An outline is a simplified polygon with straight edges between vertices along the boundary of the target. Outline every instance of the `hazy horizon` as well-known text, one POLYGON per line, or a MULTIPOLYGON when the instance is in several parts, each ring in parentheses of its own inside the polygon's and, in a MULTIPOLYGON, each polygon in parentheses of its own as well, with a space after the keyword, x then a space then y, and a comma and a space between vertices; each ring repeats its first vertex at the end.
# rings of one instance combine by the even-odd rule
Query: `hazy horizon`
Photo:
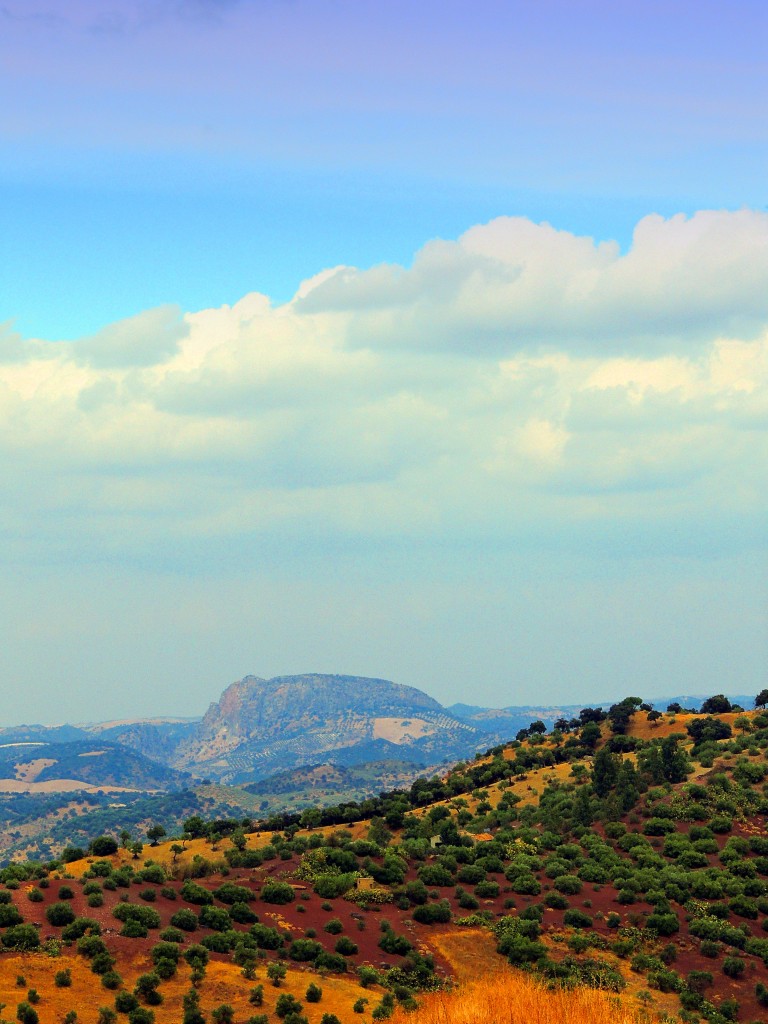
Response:
MULTIPOLYGON (((199 721, 210 706, 218 703, 222 694, 217 694, 199 714, 182 716, 172 710, 144 716, 139 713, 116 718, 95 718, 50 720, 6 721, 0 717, 0 728, 6 728, 41 725, 52 728, 68 725, 78 728, 86 728, 96 725, 135 721, 199 721)), ((510 706, 543 710, 561 707, 565 708, 583 706, 602 707, 605 711, 613 703, 628 696, 639 696, 639 694, 615 694, 592 697, 589 702, 579 701, 552 703, 525 702, 510 706)), ((710 693, 694 693, 684 694, 670 692, 651 699, 651 701, 680 699, 699 700, 714 695, 710 693)), ((738 697, 751 698, 744 710, 753 710, 752 703, 755 694, 739 694, 734 691, 726 691, 723 696, 733 699, 738 697)), ((486 705, 457 700, 444 705, 449 709, 457 706, 485 708, 486 705)), ((289 677, 299 677, 305 675, 333 675, 344 676, 346 673, 316 673, 309 671, 301 673, 291 673, 289 677)), ((222 689, 234 682, 242 680, 233 680, 222 689)), ((363 677, 371 680, 376 677, 363 677)), ((245 675, 254 676, 253 672, 245 675)))
POLYGON ((3 710, 5 724, 202 713, 229 683, 251 673, 267 677, 313 671, 385 678, 421 688, 444 704, 557 704, 675 693, 758 693, 768 668, 768 286, 768 137, 764 56, 768 8, 757 2, 606 5, 602 0, 402 4, 212 0, 7 0, 0 8, 2 238, 0 242, 0 520, 3 710))

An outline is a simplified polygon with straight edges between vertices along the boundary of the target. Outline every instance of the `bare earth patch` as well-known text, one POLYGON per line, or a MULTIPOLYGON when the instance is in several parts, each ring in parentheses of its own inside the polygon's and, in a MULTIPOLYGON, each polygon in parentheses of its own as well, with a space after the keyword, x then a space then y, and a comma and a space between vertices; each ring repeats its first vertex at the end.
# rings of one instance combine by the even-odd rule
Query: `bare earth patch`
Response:
POLYGON ((38 758, 26 763, 17 764, 15 770, 16 780, 23 782, 32 782, 36 780, 43 770, 56 764, 56 760, 47 758, 38 758))
POLYGON ((85 791, 90 792, 147 792, 143 790, 137 790, 126 787, 120 787, 100 785, 94 785, 73 779, 48 780, 43 782, 23 782, 13 779, 0 779, 0 793, 24 793, 28 794, 85 791))
POLYGON ((435 727, 426 721, 418 719, 408 719, 383 717, 373 719, 373 739, 384 739, 394 743, 399 743, 416 740, 435 731, 435 727))

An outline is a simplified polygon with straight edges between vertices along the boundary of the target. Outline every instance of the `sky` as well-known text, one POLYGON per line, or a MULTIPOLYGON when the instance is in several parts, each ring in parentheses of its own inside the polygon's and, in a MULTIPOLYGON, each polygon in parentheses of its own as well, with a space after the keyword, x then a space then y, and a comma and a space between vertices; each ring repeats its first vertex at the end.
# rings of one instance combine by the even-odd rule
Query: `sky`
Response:
POLYGON ((768 8, 758 0, 675 2, 387 0, 0 0, 0 671, 4 695, 0 723, 76 721, 153 714, 198 715, 236 678, 316 671, 383 677, 422 688, 445 704, 555 704, 686 693, 755 693, 765 685, 768 662, 767 466, 768 386, 768 8))

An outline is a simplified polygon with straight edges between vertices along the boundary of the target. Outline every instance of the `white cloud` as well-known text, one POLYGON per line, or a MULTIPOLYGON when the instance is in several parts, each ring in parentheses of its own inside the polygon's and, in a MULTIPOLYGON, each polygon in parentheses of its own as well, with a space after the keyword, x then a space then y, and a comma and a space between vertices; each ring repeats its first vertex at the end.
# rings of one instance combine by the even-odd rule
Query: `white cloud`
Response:
POLYGON ((71 356, 76 362, 102 368, 120 368, 136 366, 150 366, 171 356, 175 352, 180 341, 186 336, 187 328, 177 307, 165 306, 145 311, 137 315, 107 326, 92 337, 80 340, 71 346, 71 356))
POLYGON ((600 243, 518 217, 504 217, 469 230, 456 242, 431 242, 418 253, 411 268, 380 266, 363 272, 344 267, 302 292, 296 303, 302 312, 348 312, 347 336, 349 345, 379 348, 432 349, 492 356, 535 348, 566 347, 570 352, 595 353, 669 352, 684 343, 707 343, 727 333, 755 337, 768 322, 768 214, 745 210, 738 212, 702 211, 689 218, 680 215, 667 220, 653 214, 638 222, 630 250, 623 255, 615 243, 600 243))
POLYGON ((0 341, 0 428, 7 500, 2 521, 9 558, 159 558, 190 566, 236 541, 227 558, 285 553, 357 542, 448 544, 472 542, 583 545, 586 533, 599 543, 657 543, 660 532, 683 541, 709 523, 713 546, 758 542, 768 463, 768 317, 766 216, 745 212, 641 221, 630 253, 520 220, 502 220, 470 230, 457 242, 425 245, 411 268, 335 269, 306 282, 293 302, 277 307, 255 292, 235 305, 180 316, 172 309, 151 310, 78 343, 24 342, 8 333, 0 341))

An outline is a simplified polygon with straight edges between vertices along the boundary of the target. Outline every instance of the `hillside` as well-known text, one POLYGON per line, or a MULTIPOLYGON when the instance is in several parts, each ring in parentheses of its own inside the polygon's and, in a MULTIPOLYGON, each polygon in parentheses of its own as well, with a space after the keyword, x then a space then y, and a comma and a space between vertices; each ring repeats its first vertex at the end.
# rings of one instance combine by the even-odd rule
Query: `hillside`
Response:
POLYGON ((90 734, 127 747, 148 758, 168 765, 172 764, 175 751, 181 742, 193 734, 200 719, 192 719, 149 719, 118 722, 95 723, 87 728, 90 734))
POLYGON ((121 791, 154 791, 183 786, 189 778, 188 774, 157 763, 119 744, 88 739, 62 743, 37 741, 7 742, 0 747, 0 793, 62 792, 106 790, 121 791))
MULTIPOLYGON (((131 990, 159 1024, 179 1020, 191 983, 206 1014, 228 1001, 239 1017, 217 1009, 215 1020, 246 1020, 255 1005, 259 1024, 296 1014, 314 1024, 359 1020, 358 1009, 378 1020, 418 1005, 413 1024, 455 1019, 481 1022, 489 999, 527 1000, 527 1020, 587 1021, 604 1019, 604 996, 544 1008, 546 992, 514 986, 515 971, 532 972, 544 986, 566 984, 616 993, 627 1019, 707 1020, 712 1024, 765 1020, 768 1003, 768 793, 768 713, 716 710, 712 714, 657 713, 628 698, 604 712, 589 708, 549 736, 533 728, 529 735, 451 771, 381 795, 254 823, 189 817, 183 836, 137 853, 106 839, 94 840, 90 858, 42 866, 19 864, 0 872, 0 929, 6 953, 0 960, 0 999, 22 1000, 27 991, 13 982, 16 972, 35 979, 43 1008, 63 1009, 66 996, 50 983, 53 972, 69 966, 75 988, 90 969, 103 978, 98 1005, 128 1007, 131 990), (56 960, 31 958, 23 946, 54 943, 83 931, 102 935, 63 949, 56 960), (476 983, 456 995, 429 996, 449 978, 476 983), (319 1004, 308 997, 310 983, 321 990, 319 1004)), ((100 1020, 93 997, 77 1012, 86 1024, 100 1020)))

